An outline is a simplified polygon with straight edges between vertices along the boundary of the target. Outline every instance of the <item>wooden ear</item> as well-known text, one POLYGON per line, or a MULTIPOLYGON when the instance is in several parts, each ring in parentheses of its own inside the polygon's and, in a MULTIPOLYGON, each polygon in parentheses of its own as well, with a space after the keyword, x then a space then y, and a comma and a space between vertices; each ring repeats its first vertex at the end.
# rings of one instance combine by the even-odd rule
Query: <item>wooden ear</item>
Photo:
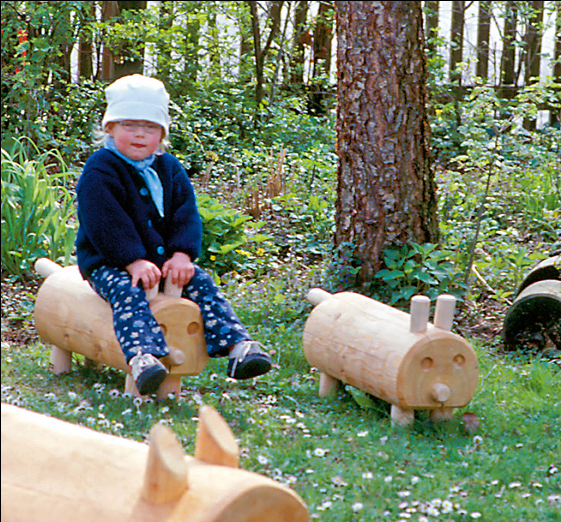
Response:
POLYGON ((212 464, 232 467, 237 469, 239 456, 239 447, 230 428, 221 415, 211 405, 202 405, 199 411, 199 423, 194 455, 199 460, 212 464))
POLYGON ((158 504, 178 499, 188 487, 188 474, 184 451, 171 429, 162 424, 156 424, 150 429, 149 444, 149 450, 143 487, 141 495, 146 501, 158 504))

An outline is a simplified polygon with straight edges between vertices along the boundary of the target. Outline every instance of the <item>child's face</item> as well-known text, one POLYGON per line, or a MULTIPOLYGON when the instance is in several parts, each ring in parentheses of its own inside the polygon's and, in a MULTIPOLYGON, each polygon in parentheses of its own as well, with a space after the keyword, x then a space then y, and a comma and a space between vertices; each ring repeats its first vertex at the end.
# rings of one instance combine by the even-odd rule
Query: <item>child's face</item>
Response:
POLYGON ((146 158, 155 152, 163 136, 164 129, 159 125, 143 120, 126 120, 119 122, 112 122, 107 124, 106 129, 107 133, 114 139, 117 149, 125 156, 132 160, 138 161, 146 158))

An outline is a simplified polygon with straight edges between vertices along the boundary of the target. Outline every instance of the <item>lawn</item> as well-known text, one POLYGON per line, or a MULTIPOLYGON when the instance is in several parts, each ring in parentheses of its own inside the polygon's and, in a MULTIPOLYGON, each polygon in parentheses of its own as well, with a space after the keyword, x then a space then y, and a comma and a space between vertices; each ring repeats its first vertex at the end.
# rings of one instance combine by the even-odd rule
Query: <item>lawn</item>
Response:
POLYGON ((558 361, 550 355, 501 354, 495 342, 468 336, 479 357, 480 375, 477 392, 466 408, 456 411, 453 421, 433 425, 425 412, 419 412, 413 425, 404 429, 391 424, 388 405, 349 387, 342 387, 333 399, 318 398, 319 373, 307 365, 301 344, 303 325, 312 305, 301 304, 301 311, 292 322, 283 320, 305 296, 306 288, 272 310, 268 300, 257 298, 259 286, 229 284, 225 290, 251 332, 273 352, 274 369, 266 376, 244 383, 225 378, 226 359, 212 360, 200 375, 183 379, 183 390, 179 400, 143 401, 123 394, 124 374, 110 368, 90 369, 76 354, 73 372, 57 377, 48 372, 49 352, 34 331, 31 312, 37 280, 24 284, 4 278, 2 289, 2 401, 119 436, 145 441, 150 427, 158 421, 170 425, 188 454, 193 454, 197 411, 201 404, 211 404, 225 417, 241 447, 241 467, 270 477, 293 488, 304 500, 314 521, 450 521, 463 520, 552 522, 561 519, 561 388, 558 361), (478 424, 466 423, 462 414, 470 412, 478 424))

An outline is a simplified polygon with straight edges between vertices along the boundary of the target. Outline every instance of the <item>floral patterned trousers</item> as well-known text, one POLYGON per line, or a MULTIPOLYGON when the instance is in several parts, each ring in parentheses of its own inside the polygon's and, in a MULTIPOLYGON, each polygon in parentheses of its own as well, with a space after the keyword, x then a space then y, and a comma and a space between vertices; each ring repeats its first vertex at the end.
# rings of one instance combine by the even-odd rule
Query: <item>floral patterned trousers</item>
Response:
MULTIPOLYGON (((115 333, 127 362, 138 353, 149 353, 159 358, 169 353, 162 330, 152 314, 144 291, 141 286, 133 287, 131 283, 131 277, 127 271, 107 266, 102 266, 93 271, 89 279, 90 284, 97 293, 112 306, 115 333)), ((203 318, 204 332, 209 356, 216 357, 228 355, 228 347, 238 342, 251 338, 230 305, 209 274, 195 264, 195 275, 183 289, 182 296, 195 302, 199 307, 203 318)))

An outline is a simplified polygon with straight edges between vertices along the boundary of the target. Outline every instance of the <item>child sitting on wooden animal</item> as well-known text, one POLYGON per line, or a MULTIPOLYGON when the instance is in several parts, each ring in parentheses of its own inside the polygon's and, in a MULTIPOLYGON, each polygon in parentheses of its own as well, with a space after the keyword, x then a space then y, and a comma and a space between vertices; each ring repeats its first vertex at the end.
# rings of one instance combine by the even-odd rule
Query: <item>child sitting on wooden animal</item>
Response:
POLYGON ((78 264, 81 273, 99 295, 112 306, 115 332, 140 394, 154 394, 169 372, 159 359, 169 353, 162 331, 151 313, 145 291, 154 287, 169 275, 175 285, 183 288, 182 296, 197 303, 202 315, 208 352, 210 357, 229 356, 227 375, 235 379, 246 379, 264 374, 272 368, 270 358, 250 336, 209 274, 194 264, 201 250, 202 226, 193 187, 183 167, 175 157, 163 151, 163 140, 169 135, 170 119, 168 112, 169 96, 162 82, 157 79, 135 74, 118 79, 105 90, 107 106, 102 122, 103 146, 87 160, 77 186, 79 229, 76 243, 78 264))

